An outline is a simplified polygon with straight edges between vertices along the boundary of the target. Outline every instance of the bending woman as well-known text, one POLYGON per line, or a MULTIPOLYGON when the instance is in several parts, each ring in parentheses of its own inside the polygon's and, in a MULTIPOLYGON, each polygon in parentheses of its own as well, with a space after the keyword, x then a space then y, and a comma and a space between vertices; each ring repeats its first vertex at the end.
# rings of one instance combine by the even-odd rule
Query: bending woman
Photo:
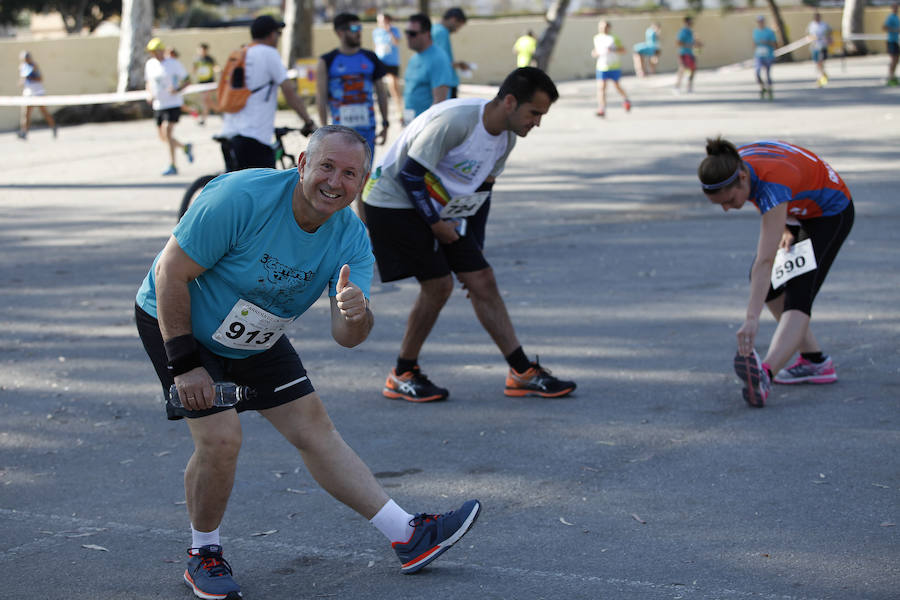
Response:
POLYGON ((737 333, 737 353, 734 360, 735 371, 744 384, 743 397, 750 406, 763 407, 773 383, 831 383, 837 380, 831 358, 824 355, 809 326, 813 301, 854 221, 854 208, 849 190, 838 174, 826 163, 810 151, 783 141, 761 141, 738 148, 728 141, 719 138, 707 141, 707 156, 697 170, 706 198, 726 210, 742 208, 748 200, 756 206, 762 216, 756 256, 750 274, 750 293, 745 320, 737 333), (817 268, 789 279, 775 290, 771 287, 770 280, 777 250, 807 239, 811 242, 817 268), (764 302, 779 323, 765 357, 762 361, 754 349, 759 326, 759 318, 764 302), (788 362, 798 350, 801 355, 789 367, 788 362))

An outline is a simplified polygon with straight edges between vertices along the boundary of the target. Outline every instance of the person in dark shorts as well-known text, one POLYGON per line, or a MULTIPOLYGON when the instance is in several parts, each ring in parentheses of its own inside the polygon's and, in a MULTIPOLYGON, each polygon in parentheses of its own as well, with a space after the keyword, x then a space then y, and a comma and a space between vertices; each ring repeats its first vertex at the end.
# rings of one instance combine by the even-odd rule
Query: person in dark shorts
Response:
POLYGON ((854 222, 854 207, 849 190, 843 180, 827 163, 810 151, 784 141, 760 141, 737 148, 728 141, 719 138, 707 140, 707 155, 697 171, 706 197, 724 210, 739 209, 749 200, 762 215, 756 256, 750 271, 750 294, 744 322, 737 332, 737 353, 734 360, 735 371, 744 384, 743 399, 752 407, 763 407, 771 391, 771 384, 834 383, 837 379, 832 359, 824 354, 810 327, 812 304, 854 222), (764 359, 760 359, 754 348, 764 303, 779 323, 764 359), (790 360, 798 351, 800 356, 789 366, 790 360), (791 253, 778 253, 780 248, 791 253))
POLYGON ((886 48, 888 54, 890 58, 888 68, 888 76, 886 81, 886 85, 891 86, 897 86, 898 84, 896 73, 897 66, 900 59, 900 17, 898 17, 898 3, 894 2, 891 7, 891 13, 888 15, 883 24, 883 30, 887 33, 886 48))
POLYGON ((162 252, 157 256, 136 297, 136 321, 139 334, 166 395, 174 383, 182 407, 166 406, 168 419, 186 419, 195 448, 185 471, 185 491, 193 538, 183 579, 197 597, 235 600, 242 595, 223 556, 219 529, 234 482, 242 435, 239 412, 257 410, 298 450, 314 478, 328 493, 371 521, 391 542, 405 574, 418 571, 458 541, 476 521, 482 507, 476 499, 465 502, 459 510, 439 515, 409 514, 389 498, 370 471, 337 432, 298 355, 282 330, 311 306, 326 288, 331 300, 331 335, 341 346, 354 347, 367 339, 374 321, 367 299, 374 261, 366 229, 349 206, 363 188, 372 159, 366 141, 353 129, 332 125, 316 130, 296 170, 252 169, 225 174, 209 183, 176 227, 162 252), (214 407, 214 381, 229 381, 254 388, 256 394, 232 407, 214 407))
POLYGON ((538 68, 527 67, 514 70, 504 81, 495 99, 454 99, 435 104, 411 122, 381 160, 364 192, 364 209, 381 278, 384 283, 415 276, 421 288, 411 311, 395 367, 389 372, 383 390, 383 396, 417 403, 447 399, 449 391, 430 382, 418 365, 419 352, 453 289, 453 273, 460 280, 473 304, 478 319, 510 364, 504 393, 509 396, 561 397, 575 390, 575 382, 560 380, 525 355, 497 286, 493 271, 482 254, 491 189, 518 137, 525 137, 549 110, 559 95, 551 79, 538 68))
POLYGON ((187 72, 178 60, 165 54, 166 48, 160 38, 152 38, 146 47, 151 56, 145 64, 145 82, 148 99, 154 111, 157 130, 160 139, 166 144, 169 157, 169 167, 161 174, 165 176, 177 175, 176 152, 179 148, 183 150, 189 162, 193 162, 192 144, 179 142, 174 135, 174 128, 180 118, 184 101, 181 92, 190 82, 187 72))

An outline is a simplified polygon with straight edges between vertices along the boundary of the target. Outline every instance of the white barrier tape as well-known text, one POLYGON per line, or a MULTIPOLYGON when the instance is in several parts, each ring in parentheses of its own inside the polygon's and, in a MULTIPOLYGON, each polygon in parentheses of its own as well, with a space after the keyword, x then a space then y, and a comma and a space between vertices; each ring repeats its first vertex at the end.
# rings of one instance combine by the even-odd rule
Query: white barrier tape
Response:
POLYGON ((855 41, 860 40, 886 41, 885 34, 852 34, 841 39, 846 40, 855 41))
MULTIPOLYGON (((803 38, 803 39, 793 42, 775 50, 775 57, 779 57, 794 51, 811 43, 811 40, 807 38, 803 38)), ((723 66, 717 69, 717 72, 727 72, 744 69, 752 68, 755 64, 755 59, 748 59, 741 62, 723 66)))
MULTIPOLYGON (((11 96, 0 96, 0 107, 43 106, 69 106, 140 101, 149 99, 146 90, 137 90, 122 93, 108 93, 75 95, 11 96)), ((189 95, 217 89, 218 83, 212 82, 200 84, 191 84, 182 91, 182 95, 189 95)), ((287 72, 287 79, 297 79, 299 74, 296 69, 292 69, 287 72)))

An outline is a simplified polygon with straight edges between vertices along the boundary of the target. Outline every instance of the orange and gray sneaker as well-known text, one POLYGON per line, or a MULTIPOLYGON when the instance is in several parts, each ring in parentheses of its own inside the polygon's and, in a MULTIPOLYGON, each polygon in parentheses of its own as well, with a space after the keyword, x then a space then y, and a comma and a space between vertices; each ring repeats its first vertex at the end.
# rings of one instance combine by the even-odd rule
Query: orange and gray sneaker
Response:
POLYGON ((398 375, 395 368, 392 368, 386 379, 385 385, 383 389, 383 395, 388 398, 395 399, 402 399, 412 402, 420 403, 445 400, 449 394, 448 390, 434 385, 416 365, 412 371, 407 371, 398 375))
POLYGON ((519 397, 531 395, 552 398, 565 396, 576 389, 576 384, 572 381, 564 381, 552 376, 550 371, 542 366, 536 361, 531 363, 531 367, 523 373, 519 373, 510 367, 506 380, 505 395, 515 397, 519 397))

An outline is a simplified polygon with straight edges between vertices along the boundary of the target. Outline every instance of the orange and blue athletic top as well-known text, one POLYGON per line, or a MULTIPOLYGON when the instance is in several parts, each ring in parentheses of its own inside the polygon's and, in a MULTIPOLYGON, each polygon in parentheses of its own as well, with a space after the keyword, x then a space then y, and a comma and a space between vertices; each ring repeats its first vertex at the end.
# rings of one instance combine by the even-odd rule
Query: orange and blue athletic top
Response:
POLYGON ((788 216, 798 220, 837 215, 845 209, 851 201, 849 189, 832 167, 809 150, 783 141, 759 141, 739 148, 738 152, 750 171, 750 200, 762 214, 782 203, 788 203, 788 216))

